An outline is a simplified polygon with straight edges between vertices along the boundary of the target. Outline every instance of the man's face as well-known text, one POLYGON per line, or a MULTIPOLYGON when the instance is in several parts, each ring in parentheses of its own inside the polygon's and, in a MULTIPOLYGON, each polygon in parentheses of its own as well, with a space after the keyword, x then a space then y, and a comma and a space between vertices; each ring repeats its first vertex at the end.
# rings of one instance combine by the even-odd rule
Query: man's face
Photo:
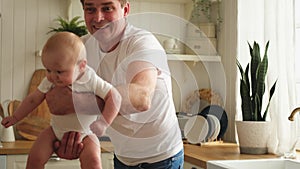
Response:
POLYGON ((128 15, 129 9, 129 3, 125 4, 123 8, 122 9, 121 4, 119 0, 84 0, 84 4, 83 6, 84 12, 84 16, 87 28, 90 33, 93 34, 98 30, 101 28, 105 27, 108 23, 118 20, 128 15))

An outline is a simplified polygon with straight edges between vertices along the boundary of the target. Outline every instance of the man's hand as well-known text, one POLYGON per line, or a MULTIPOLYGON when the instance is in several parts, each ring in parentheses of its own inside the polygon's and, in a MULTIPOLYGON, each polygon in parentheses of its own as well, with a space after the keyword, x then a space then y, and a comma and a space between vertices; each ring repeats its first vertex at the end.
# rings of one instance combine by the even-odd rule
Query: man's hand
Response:
MULTIPOLYGON (((93 94, 89 93, 79 93, 73 92, 67 87, 56 87, 46 94, 46 98, 49 109, 52 114, 63 115, 73 113, 84 113, 95 114, 99 113, 99 109, 102 110, 104 105, 104 101, 98 97, 93 94), (75 104, 79 102, 81 104, 75 104)), ((54 148, 55 152, 60 158, 69 159, 77 159, 79 156, 83 148, 83 144, 80 139, 80 133, 74 132, 65 133, 61 141, 56 141, 54 144, 54 148)))
POLYGON ((83 144, 80 139, 80 133, 76 132, 67 132, 69 133, 65 133, 61 141, 55 141, 54 144, 54 148, 55 152, 58 156, 58 157, 70 160, 79 158, 79 156, 83 148, 83 144))

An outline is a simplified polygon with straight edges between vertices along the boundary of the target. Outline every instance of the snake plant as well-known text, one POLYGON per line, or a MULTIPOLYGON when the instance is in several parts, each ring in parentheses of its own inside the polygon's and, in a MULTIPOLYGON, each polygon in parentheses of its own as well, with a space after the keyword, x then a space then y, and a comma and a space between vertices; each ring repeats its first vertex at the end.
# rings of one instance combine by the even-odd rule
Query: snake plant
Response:
POLYGON ((57 28, 49 27, 51 30, 47 33, 56 32, 61 32, 66 31, 71 32, 79 36, 79 37, 84 35, 88 33, 85 25, 81 24, 84 23, 84 20, 79 20, 80 18, 80 16, 76 16, 69 21, 61 17, 58 17, 55 21, 59 22, 60 27, 57 28))
POLYGON ((241 105, 242 111, 243 121, 266 121, 267 114, 271 98, 274 94, 277 81, 273 84, 269 92, 270 93, 268 103, 263 113, 262 114, 262 110, 263 96, 265 92, 265 78, 267 73, 268 65, 268 57, 267 52, 269 44, 269 40, 267 43, 265 48, 265 52, 262 61, 260 55, 260 49, 259 44, 254 41, 253 48, 248 41, 248 45, 250 50, 251 60, 247 65, 245 71, 243 69, 240 63, 237 60, 237 65, 241 74, 240 85, 240 94, 242 103, 241 105), (248 71, 250 67, 250 72, 248 71), (249 81, 251 77, 251 82, 249 81))

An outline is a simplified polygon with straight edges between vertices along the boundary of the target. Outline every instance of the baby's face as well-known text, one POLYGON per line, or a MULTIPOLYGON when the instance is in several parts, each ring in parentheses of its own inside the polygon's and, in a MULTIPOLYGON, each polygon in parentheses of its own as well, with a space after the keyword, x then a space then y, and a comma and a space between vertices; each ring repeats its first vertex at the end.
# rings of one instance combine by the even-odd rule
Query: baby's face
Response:
POLYGON ((64 53, 54 52, 50 52, 52 53, 46 54, 48 56, 44 56, 42 60, 43 64, 47 71, 46 75, 48 80, 54 84, 56 86, 61 87, 70 86, 76 79, 78 75, 79 70, 78 72, 79 67, 75 62, 67 58, 73 58, 71 57, 66 57, 64 53))

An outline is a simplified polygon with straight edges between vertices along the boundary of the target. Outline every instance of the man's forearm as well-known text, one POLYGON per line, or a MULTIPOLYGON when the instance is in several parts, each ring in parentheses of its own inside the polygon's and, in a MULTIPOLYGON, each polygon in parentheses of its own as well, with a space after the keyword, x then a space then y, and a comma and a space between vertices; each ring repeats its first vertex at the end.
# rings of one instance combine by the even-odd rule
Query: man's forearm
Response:
POLYGON ((151 108, 151 103, 153 92, 147 88, 136 84, 128 84, 130 85, 116 87, 118 90, 122 97, 122 102, 120 112, 122 114, 129 114, 142 112, 146 111, 151 108))

